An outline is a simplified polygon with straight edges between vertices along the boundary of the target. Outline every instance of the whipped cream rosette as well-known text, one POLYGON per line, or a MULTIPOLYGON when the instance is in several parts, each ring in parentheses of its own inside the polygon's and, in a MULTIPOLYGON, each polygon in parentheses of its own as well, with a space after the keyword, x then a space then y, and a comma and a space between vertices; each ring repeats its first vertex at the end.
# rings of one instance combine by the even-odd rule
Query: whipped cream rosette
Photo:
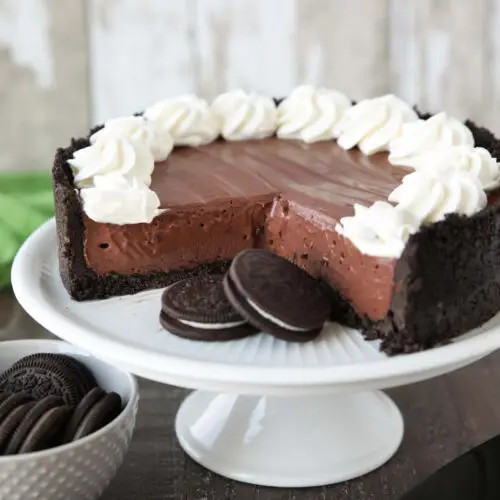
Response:
POLYGON ((224 139, 232 141, 239 140, 261 139, 274 135, 277 125, 277 110, 273 99, 253 93, 248 94, 241 90, 234 90, 220 95, 214 100, 211 107, 213 111, 219 118, 221 125, 221 134, 224 139))
POLYGON ((425 169, 414 172, 404 177, 401 184, 389 195, 388 200, 398 205, 396 207, 410 211, 421 224, 429 224, 443 220, 447 214, 455 213, 468 216, 475 214, 485 207, 487 203, 487 196, 479 179, 473 173, 460 171, 446 171, 425 169))
POLYGON ((294 139, 301 140, 307 143, 330 140, 334 139, 334 128, 344 114, 351 106, 351 101, 343 94, 337 91, 324 88, 318 88, 308 85, 303 85, 298 87, 285 99, 278 105, 278 122, 277 137, 283 139, 294 139))
POLYGON ((392 140, 389 145, 389 162, 394 165, 416 168, 421 164, 421 155, 433 149, 437 148, 453 146, 474 146, 474 140, 471 132, 466 125, 453 117, 449 117, 446 113, 442 112, 433 116, 426 120, 420 120, 410 123, 406 123, 402 128, 401 136, 392 140))
POLYGON ((401 254, 409 237, 419 229, 419 221, 413 216, 412 212, 401 208, 397 208, 387 202, 377 201, 368 208, 359 204, 354 204, 354 215, 342 218, 336 228, 337 232, 347 238, 359 249, 361 253, 373 256, 392 258, 398 258, 401 254))
POLYGON ((164 100, 157 103, 147 109, 144 114, 145 118, 153 122, 156 128, 161 131, 167 131, 172 135, 175 145, 188 146, 195 147, 210 143, 217 139, 220 133, 220 123, 215 114, 206 101, 193 95, 186 95, 178 97, 164 100))
POLYGON ((124 137, 151 150, 155 161, 161 161, 165 160, 173 149, 173 139, 169 132, 158 127, 155 127, 153 123, 140 116, 130 116, 112 119, 107 121, 102 129, 95 133, 89 138, 92 145, 100 140, 119 137, 124 137))
POLYGON ((340 147, 344 149, 350 149, 356 146, 366 155, 388 150, 390 142, 401 134, 405 123, 416 121, 418 117, 414 110, 405 102, 392 94, 380 97, 362 100, 354 106, 347 110, 340 121, 335 127, 334 134, 340 147))
POLYGON ((126 224, 149 223, 163 211, 159 209, 160 201, 157 195, 143 183, 136 178, 128 179, 124 176, 117 173, 94 176, 93 186, 81 189, 80 194, 85 212, 89 218, 97 222, 117 224, 121 225, 126 224))
POLYGON ((470 146, 443 146, 441 147, 432 149, 414 157, 412 164, 413 168, 417 170, 435 170, 453 173, 454 171, 470 173, 478 178, 484 190, 488 191, 497 188, 500 184, 500 165, 494 157, 485 149, 480 147, 474 148, 470 146))
POLYGON ((151 184, 151 177, 154 167, 154 158, 150 148, 138 142, 134 142, 122 136, 116 137, 103 137, 92 145, 79 150, 74 153, 73 158, 68 160, 74 172, 74 180, 77 187, 87 187, 92 185, 95 176, 116 173, 130 180, 135 179, 147 185, 151 184))

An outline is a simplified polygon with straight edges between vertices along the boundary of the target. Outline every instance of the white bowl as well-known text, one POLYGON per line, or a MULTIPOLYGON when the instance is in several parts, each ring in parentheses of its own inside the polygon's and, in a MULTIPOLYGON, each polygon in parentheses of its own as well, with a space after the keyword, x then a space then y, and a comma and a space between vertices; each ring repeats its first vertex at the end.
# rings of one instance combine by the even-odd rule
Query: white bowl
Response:
POLYGON ((78 349, 62 341, 45 340, 20 340, 0 342, 0 372, 6 369, 23 356, 39 352, 51 352, 68 354, 81 361, 92 370, 98 383, 104 390, 117 392, 122 397, 124 408, 120 415, 112 422, 98 431, 80 440, 44 451, 11 456, 0 456, 0 500, 93 500, 99 498, 115 475, 128 449, 134 429, 139 396, 137 384, 134 377, 88 355, 78 349))

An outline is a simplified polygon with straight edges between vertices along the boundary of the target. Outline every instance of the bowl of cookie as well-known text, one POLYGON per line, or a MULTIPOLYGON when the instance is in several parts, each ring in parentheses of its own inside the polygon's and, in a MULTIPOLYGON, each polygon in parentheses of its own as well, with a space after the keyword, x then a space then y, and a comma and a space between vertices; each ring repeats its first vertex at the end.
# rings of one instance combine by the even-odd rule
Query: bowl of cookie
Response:
POLYGON ((65 342, 52 340, 17 340, 1 342, 0 347, 0 500, 68 500, 91 500, 99 498, 115 475, 128 449, 134 429, 139 397, 137 384, 134 377, 83 352, 65 342))

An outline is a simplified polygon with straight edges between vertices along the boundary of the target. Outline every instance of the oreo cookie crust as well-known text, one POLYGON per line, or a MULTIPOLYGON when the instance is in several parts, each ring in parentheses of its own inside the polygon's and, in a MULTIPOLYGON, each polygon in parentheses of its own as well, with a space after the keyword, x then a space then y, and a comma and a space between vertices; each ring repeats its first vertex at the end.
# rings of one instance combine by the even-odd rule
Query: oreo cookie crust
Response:
POLYGON ((241 338, 257 332, 255 328, 249 325, 246 321, 233 307, 228 301, 222 283, 224 275, 214 275, 184 280, 173 285, 165 290, 162 296, 162 310, 160 316, 160 322, 165 329, 176 335, 193 340, 217 341, 241 338))
POLYGON ((300 268, 285 259, 265 250, 253 249, 244 251, 236 256, 224 280, 225 293, 235 309, 251 323, 263 330, 284 340, 299 341, 309 341, 317 335, 330 315, 331 307, 323 286, 300 268))

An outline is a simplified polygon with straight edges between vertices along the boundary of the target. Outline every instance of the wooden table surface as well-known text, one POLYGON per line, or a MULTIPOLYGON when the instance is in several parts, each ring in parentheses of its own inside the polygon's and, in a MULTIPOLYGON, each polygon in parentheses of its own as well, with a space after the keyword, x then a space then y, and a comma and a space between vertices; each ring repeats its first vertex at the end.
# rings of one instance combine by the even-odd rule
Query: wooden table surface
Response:
MULTIPOLYGON (((314 500, 393 500, 444 464, 475 445, 500 433, 500 352, 452 374, 429 381, 388 391, 403 412, 406 428, 403 444, 394 458, 380 469, 360 479, 329 487, 302 489, 278 489, 257 487, 231 481, 209 472, 186 457, 177 443, 173 428, 174 417, 181 401, 186 394, 184 390, 141 380, 141 401, 136 430, 131 448, 117 476, 105 494, 102 500, 314 500)), ((0 329, 5 328, 10 332, 4 339, 32 337, 50 337, 48 333, 32 322, 22 311, 10 294, 0 292, 0 329)))

